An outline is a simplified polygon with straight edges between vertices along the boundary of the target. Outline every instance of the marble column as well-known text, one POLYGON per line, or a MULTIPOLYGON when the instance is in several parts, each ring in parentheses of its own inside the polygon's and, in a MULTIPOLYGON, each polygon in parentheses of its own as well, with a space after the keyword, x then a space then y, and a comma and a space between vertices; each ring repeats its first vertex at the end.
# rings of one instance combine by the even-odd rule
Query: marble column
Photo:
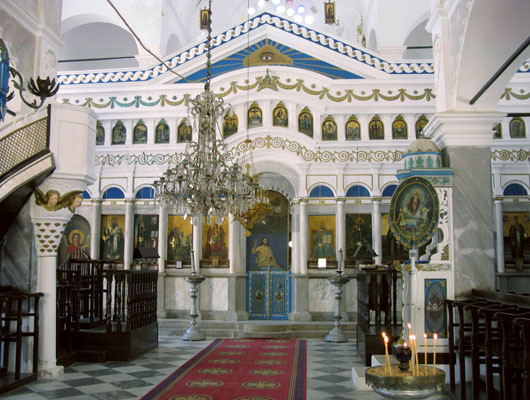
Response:
POLYGON ((167 238, 168 234, 167 230, 168 222, 167 208, 160 204, 159 211, 159 219, 158 242, 158 253, 159 257, 158 262, 158 269, 160 273, 165 273, 165 263, 167 255, 167 238))
POLYGON ((157 314, 159 318, 165 318, 167 314, 165 307, 165 298, 166 294, 165 287, 165 265, 167 254, 167 227, 168 223, 167 208, 160 204, 159 211, 159 220, 158 243, 158 252, 159 256, 158 263, 158 268, 159 274, 157 288, 158 295, 157 308, 157 314))
POLYGON ((100 249, 101 227, 101 199, 92 199, 92 208, 91 229, 91 233, 90 254, 91 258, 96 260, 101 258, 100 255, 100 249))
POLYGON ((124 261, 123 269, 130 269, 132 260, 132 256, 134 245, 133 241, 134 239, 134 224, 133 207, 134 199, 126 199, 125 202, 126 207, 125 214, 125 226, 124 241, 124 261))
POLYGON ((494 197, 495 213, 495 225, 496 237, 497 269, 497 273, 505 273, 504 243, 504 229, 503 214, 502 197, 494 197))
POLYGON ((57 253, 59 244, 65 228, 70 219, 72 214, 63 209, 54 213, 54 217, 48 216, 32 217, 36 245, 38 258, 38 271, 37 292, 42 292, 44 295, 39 304, 39 377, 52 378, 57 376, 63 372, 63 367, 56 365, 56 284, 57 253))
POLYGON ((442 112, 435 115, 427 126, 425 134, 433 138, 434 142, 441 148, 444 158, 444 165, 454 170, 453 189, 453 200, 454 266, 455 298, 469 292, 471 288, 493 290, 495 281, 495 252, 494 245, 491 172, 491 151, 492 127, 502 119, 503 114, 494 112, 485 113, 442 112))
POLYGON ((345 216, 345 212, 344 208, 345 198, 343 197, 336 197, 337 207, 337 244, 336 248, 337 252, 337 261, 339 261, 338 257, 338 253, 342 248, 343 255, 343 259, 345 259, 346 253, 346 239, 345 216))
POLYGON ((230 213, 229 220, 228 241, 229 245, 228 249, 229 267, 230 274, 228 280, 228 312, 230 320, 248 320, 248 314, 246 310, 246 266, 244 254, 244 247, 245 239, 242 228, 238 221, 230 213))
POLYGON ((372 214, 372 231, 373 241, 372 246, 377 255, 375 258, 375 264, 382 264, 382 238, 381 215, 380 207, 381 201, 381 197, 373 197, 372 200, 373 207, 372 214))
POLYGON ((297 244, 298 248, 299 262, 299 267, 296 274, 292 274, 292 311, 289 318, 296 321, 311 321, 311 315, 309 312, 309 284, 307 263, 308 247, 308 231, 307 208, 307 199, 301 197, 299 207, 299 223, 300 231, 297 244))
POLYGON ((299 273, 305 275, 309 272, 307 271, 308 251, 308 227, 307 204, 308 200, 305 198, 300 198, 299 217, 300 235, 299 240, 299 248, 300 266, 299 273))
POLYGON ((200 270, 200 261, 202 258, 202 234, 203 216, 199 217, 192 217, 192 223, 193 227, 192 229, 193 233, 192 238, 192 248, 194 252, 194 258, 196 267, 198 273, 200 270))

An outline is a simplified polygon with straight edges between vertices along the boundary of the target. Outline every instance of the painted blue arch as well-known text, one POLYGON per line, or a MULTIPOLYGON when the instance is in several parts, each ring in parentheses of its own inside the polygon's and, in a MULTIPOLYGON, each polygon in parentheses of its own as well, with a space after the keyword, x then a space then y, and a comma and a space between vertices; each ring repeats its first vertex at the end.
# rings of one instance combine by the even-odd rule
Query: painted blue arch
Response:
POLYGON ((90 193, 86 190, 84 190, 82 194, 83 199, 91 199, 91 197, 90 193))
POLYGON ((358 185, 354 185, 349 188, 346 193, 346 197, 370 197, 370 193, 364 186, 358 185))
POLYGON ((328 187, 323 185, 319 185, 312 189, 309 195, 310 199, 311 198, 334 197, 336 197, 335 196, 332 190, 328 187))
POLYGON ((392 196, 395 191, 397 187, 397 185, 389 185, 384 189, 382 193, 382 197, 392 197, 392 196))
POLYGON ((135 198, 138 199, 153 199, 154 197, 154 189, 151 187, 147 186, 139 189, 136 193, 135 198))
POLYGON ((123 190, 117 187, 109 187, 103 194, 102 198, 105 199, 124 199, 125 197, 123 190))
POLYGON ((525 188, 521 185, 517 183, 512 183, 505 187, 503 194, 505 196, 527 196, 528 194, 526 188, 525 188))

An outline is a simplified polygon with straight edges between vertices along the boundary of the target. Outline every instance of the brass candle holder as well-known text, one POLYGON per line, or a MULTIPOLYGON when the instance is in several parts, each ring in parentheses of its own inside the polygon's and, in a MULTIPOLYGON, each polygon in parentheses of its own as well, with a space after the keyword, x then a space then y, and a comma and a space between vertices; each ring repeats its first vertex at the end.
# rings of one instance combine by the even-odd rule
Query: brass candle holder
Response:
POLYGON ((423 399, 431 396, 440 390, 445 381, 445 372, 440 369, 429 367, 426 370, 422 368, 418 374, 413 375, 409 369, 402 370, 400 365, 391 365, 389 373, 383 365, 367 369, 365 374, 366 384, 371 387, 375 392, 384 397, 395 399, 423 399))

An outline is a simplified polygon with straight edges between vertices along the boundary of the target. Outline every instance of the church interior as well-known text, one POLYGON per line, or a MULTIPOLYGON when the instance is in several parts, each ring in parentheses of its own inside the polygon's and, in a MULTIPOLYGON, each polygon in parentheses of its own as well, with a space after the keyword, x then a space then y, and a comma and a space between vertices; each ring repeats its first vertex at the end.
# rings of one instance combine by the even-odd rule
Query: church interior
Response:
POLYGON ((530 398, 530 143, 525 130, 530 121, 530 2, 521 0, 177 0, 3 0, 0 11, 0 397, 15 399, 370 399, 398 397, 400 389, 381 388, 373 372, 409 374, 413 385, 423 385, 431 367, 433 391, 415 394, 450 399, 530 398), (231 378, 197 379, 197 392, 182 384, 196 363, 218 348, 257 345, 262 339, 277 350, 293 343, 289 359, 291 385, 258 380, 249 392, 228 389, 231 378), (218 395, 209 394, 215 382, 218 395))

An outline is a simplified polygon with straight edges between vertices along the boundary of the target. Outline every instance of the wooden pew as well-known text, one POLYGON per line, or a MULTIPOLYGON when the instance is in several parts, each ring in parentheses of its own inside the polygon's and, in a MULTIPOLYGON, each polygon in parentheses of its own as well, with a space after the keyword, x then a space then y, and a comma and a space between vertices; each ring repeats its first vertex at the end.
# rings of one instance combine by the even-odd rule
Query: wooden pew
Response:
POLYGON ((513 322, 514 330, 519 334, 522 339, 523 343, 523 366, 524 373, 523 394, 525 399, 530 399, 530 318, 526 317, 524 318, 515 318, 513 322))
POLYGON ((456 352, 460 366, 460 383, 459 398, 466 400, 466 387, 465 358, 470 356, 472 364, 472 398, 477 400, 482 389, 486 389, 487 398, 494 398, 501 394, 504 399, 511 399, 511 386, 520 378, 520 374, 514 374, 518 369, 513 367, 513 363, 507 364, 513 357, 506 359, 500 350, 504 349, 512 355, 514 350, 519 344, 507 328, 502 329, 503 317, 510 323, 517 316, 530 311, 530 296, 505 293, 473 289, 471 295, 461 300, 447 300, 449 333, 448 337, 450 355, 449 359, 450 391, 456 395, 456 380, 455 376, 456 352), (493 377, 495 373, 500 373, 502 380, 500 389, 495 389, 493 377), (480 364, 486 364, 486 373, 485 377, 480 376, 480 364))

